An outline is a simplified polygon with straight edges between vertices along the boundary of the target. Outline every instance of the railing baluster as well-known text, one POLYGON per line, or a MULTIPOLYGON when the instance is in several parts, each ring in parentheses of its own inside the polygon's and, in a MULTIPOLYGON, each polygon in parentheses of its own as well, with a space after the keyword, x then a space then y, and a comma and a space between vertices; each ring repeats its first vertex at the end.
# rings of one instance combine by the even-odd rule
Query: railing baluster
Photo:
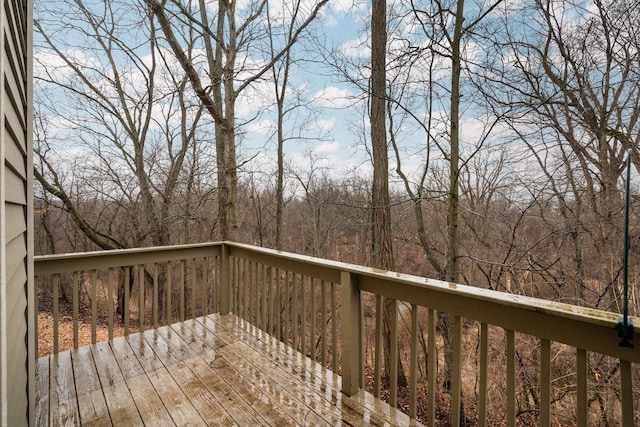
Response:
POLYGON ((153 278, 153 298, 152 305, 153 327, 158 329, 158 316, 159 295, 158 271, 158 263, 153 264, 154 269, 153 278))
POLYGON ((228 248, 224 244, 221 248, 221 256, 217 259, 216 266, 218 268, 214 285, 216 289, 213 296, 214 302, 214 313, 217 312, 222 315, 233 313, 238 314, 235 310, 235 299, 234 263, 233 258, 228 255, 228 248))
POLYGON ((507 386, 506 399, 507 397, 506 420, 507 426, 515 426, 516 418, 516 364, 515 341, 515 332, 512 330, 506 330, 506 364, 507 386))
POLYGON ((274 320, 275 318, 275 335, 278 342, 282 339, 281 328, 282 321, 281 314, 281 306, 282 296, 280 278, 280 272, 279 268, 276 268, 273 275, 275 284, 275 298, 274 305, 276 310, 274 320))
POLYGON ((246 319, 246 302, 245 298, 246 294, 246 281, 245 260, 238 257, 238 275, 239 285, 238 283, 239 294, 238 298, 239 304, 239 315, 241 319, 246 319))
POLYGON ((316 279, 311 278, 311 296, 310 300, 311 304, 310 313, 310 319, 311 323, 310 328, 310 346, 311 358, 315 363, 316 359, 316 318, 317 314, 316 311, 316 279))
POLYGON ((53 276, 53 321, 54 325, 53 348, 54 354, 57 354, 59 351, 59 297, 60 275, 55 273, 53 276))
POLYGON ((577 379, 576 378, 577 388, 576 394, 577 402, 576 415, 577 425, 583 427, 587 425, 587 414, 588 410, 587 399, 587 350, 577 348, 576 351, 576 357, 577 361, 576 365, 577 371, 576 373, 577 379))
POLYGON ((360 342, 359 336, 361 328, 360 319, 360 310, 361 296, 357 281, 358 279, 356 275, 348 272, 341 272, 342 302, 342 323, 349 326, 342 327, 342 392, 348 396, 351 396, 358 392, 360 381, 360 361, 361 351, 358 347, 360 342))
POLYGON ((235 294, 236 305, 234 313, 239 317, 243 316, 242 315, 242 302, 241 298, 242 276, 241 263, 240 258, 234 257, 234 285, 235 283, 234 290, 235 294))
POLYGON ((626 427, 630 427, 634 425, 634 416, 633 412, 634 398, 634 394, 632 376, 632 368, 631 363, 625 360, 620 360, 620 370, 621 392, 622 416, 622 425, 626 427))
POLYGON ((293 323, 292 326, 292 346, 294 350, 298 350, 298 342, 297 340, 299 319, 298 308, 298 274, 293 272, 293 289, 292 312, 293 323))
POLYGON ((263 308, 262 305, 263 287, 259 277, 260 271, 260 267, 258 262, 254 262, 252 269, 252 281, 254 300, 254 311, 253 320, 252 324, 258 328, 259 330, 263 330, 262 319, 263 308))
POLYGON ((191 272, 190 276, 191 292, 190 299, 191 297, 191 318, 197 317, 197 309, 196 305, 198 300, 197 272, 197 262, 195 258, 193 258, 190 263, 191 267, 190 272, 191 272))
POLYGON ((145 269, 144 265, 137 265, 138 273, 138 284, 139 306, 138 310, 139 326, 139 331, 144 333, 145 327, 145 273, 145 269))
POLYGON ((429 427, 435 427, 436 405, 437 366, 436 341, 436 312, 433 308, 428 308, 428 359, 427 361, 428 369, 428 423, 429 427))
MULTIPOLYGON (((230 289, 224 290, 227 286, 223 281, 221 289, 221 294, 222 314, 227 314, 224 304, 225 297, 228 297, 227 293, 230 293, 231 299, 231 307, 229 307, 229 312, 235 314, 236 316, 240 316, 239 303, 239 291, 238 268, 238 259, 229 255, 228 259, 229 265, 229 273, 230 275, 229 280, 231 285, 230 289)), ((223 273, 225 266, 225 258, 223 255, 222 262, 223 273)), ((226 246, 223 247, 228 251, 226 246)), ((221 277, 224 278, 224 273, 221 277)))
POLYGON ((259 325, 259 315, 260 289, 256 279, 257 271, 257 263, 250 261, 250 283, 251 305, 250 324, 253 326, 259 325))
POLYGON ((539 417, 540 426, 550 426, 550 407, 551 385, 551 341, 542 338, 540 341, 541 352, 540 383, 540 419, 539 417))
POLYGON ((267 296, 269 288, 268 280, 267 282, 266 277, 266 273, 264 264, 260 264, 258 272, 259 274, 259 283, 261 283, 262 304, 261 321, 261 329, 266 332, 268 332, 268 325, 267 321, 268 315, 268 300, 267 296))
POLYGON ((185 311, 186 306, 185 295, 185 260, 180 260, 179 278, 180 294, 180 304, 179 309, 180 321, 185 321, 185 311))
POLYGON ((374 368, 374 388, 373 393, 375 397, 379 398, 381 394, 381 378, 382 364, 383 338, 383 297, 380 295, 376 295, 376 309, 375 332, 374 368))
POLYGON ((72 275, 73 287, 73 341, 74 349, 77 349, 79 346, 79 272, 75 271, 72 275))
POLYGON ((409 416, 412 418, 416 418, 417 412, 416 398, 417 386, 417 351, 418 341, 417 337, 418 333, 418 306, 412 303, 411 308, 410 356, 410 380, 409 389, 410 403, 409 416))
POLYGON ((165 297, 166 301, 166 324, 173 324, 172 315, 172 292, 173 270, 173 261, 168 261, 166 268, 166 293, 165 297))
POLYGON ((304 275, 300 275, 301 296, 301 300, 300 339, 300 350, 303 355, 308 355, 306 347, 307 341, 306 320, 307 316, 306 303, 306 286, 308 279, 308 277, 304 275))
POLYGON ((255 263, 251 261, 248 261, 248 273, 249 271, 248 280, 249 303, 248 305, 249 309, 248 320, 249 324, 252 325, 256 324, 256 305, 257 289, 255 279, 254 271, 255 263))
POLYGON ((390 400, 389 402, 392 407, 397 407, 398 369, 398 303, 396 299, 391 299, 386 303, 390 304, 390 317, 389 321, 390 327, 390 376, 389 380, 390 384, 390 400))
POLYGON ((488 360, 488 340, 489 334, 488 325, 485 323, 480 323, 480 355, 479 378, 479 408, 478 423, 479 427, 485 427, 487 419, 487 392, 488 386, 487 382, 488 360))
POLYGON ((250 321, 251 310, 250 303, 251 299, 250 282, 250 263, 247 259, 242 259, 242 270, 243 278, 242 276, 243 288, 243 294, 242 298, 243 302, 243 318, 245 322, 250 321))
POLYGON ((289 287, 290 279, 290 275, 289 271, 285 271, 284 278, 284 314, 284 330, 283 341, 286 345, 290 344, 289 338, 290 334, 290 298, 290 292, 289 287))
POLYGON ((261 263, 256 262, 254 268, 255 296, 256 310, 255 325, 258 329, 257 333, 261 333, 265 328, 264 317, 265 311, 264 300, 266 287, 262 279, 262 267, 261 263))
POLYGON ((275 299, 275 290, 273 286, 273 271, 271 266, 264 265, 264 273, 267 290, 268 307, 267 326, 268 324, 267 332, 274 337, 276 336, 276 332, 275 327, 276 323, 275 319, 276 315, 276 307, 274 299, 275 299))
POLYGON ((263 326, 262 319, 263 309, 262 300, 264 288, 261 282, 260 273, 260 265, 257 261, 253 265, 253 279, 255 299, 255 306, 254 325, 257 326, 258 330, 263 330, 263 326))
POLYGON ((454 322, 453 325, 452 357, 453 355, 452 372, 451 397, 451 411, 452 425, 459 426, 461 421, 461 382, 462 378, 461 355, 461 340, 462 324, 461 317, 455 314, 453 317, 454 322))
POLYGON ((327 306, 326 291, 327 293, 326 281, 322 279, 321 284, 321 313, 322 311, 321 320, 322 324, 321 333, 321 342, 322 364, 326 369, 327 365, 327 306))
POLYGON ((360 351, 359 360, 359 387, 364 390, 365 388, 365 359, 366 355, 365 348, 365 333, 364 302, 364 295, 361 291, 358 303, 359 315, 358 343, 358 347, 360 351))
POLYGON ((92 301, 91 308, 91 326, 92 344, 96 344, 97 340, 97 294, 96 290, 97 286, 97 272, 94 268, 90 273, 91 287, 91 297, 92 301))
MULTIPOLYGON (((222 287, 222 283, 225 283, 225 287, 229 287, 231 283, 231 276, 227 256, 225 267, 223 272, 222 260, 222 256, 214 257, 214 263, 213 270, 214 276, 212 282, 213 289, 211 297, 213 309, 212 313, 216 313, 227 314, 231 308, 231 304, 229 300, 230 294, 227 290, 226 297, 226 302, 224 307, 221 305, 223 292, 222 287)), ((227 246, 221 246, 221 254, 226 247, 227 246)))
POLYGON ((332 371, 337 374, 339 373, 338 368, 338 348, 337 319, 336 294, 335 283, 331 281, 331 288, 330 286, 331 293, 330 297, 332 314, 331 313, 332 333, 332 371))
POLYGON ((108 334, 109 340, 113 340, 114 336, 113 325, 114 327, 114 307, 113 294, 114 288, 113 290, 114 278, 114 268, 109 268, 108 271, 108 290, 107 288, 108 296, 107 300, 108 306, 108 334))
POLYGON ((129 336, 130 311, 130 301, 131 269, 133 267, 127 266, 123 269, 124 279, 124 322, 125 336, 129 336))
POLYGON ((208 276, 209 266, 209 261, 208 257, 203 257, 202 262, 203 266, 202 277, 202 308, 201 315, 205 316, 209 314, 209 280, 208 276))

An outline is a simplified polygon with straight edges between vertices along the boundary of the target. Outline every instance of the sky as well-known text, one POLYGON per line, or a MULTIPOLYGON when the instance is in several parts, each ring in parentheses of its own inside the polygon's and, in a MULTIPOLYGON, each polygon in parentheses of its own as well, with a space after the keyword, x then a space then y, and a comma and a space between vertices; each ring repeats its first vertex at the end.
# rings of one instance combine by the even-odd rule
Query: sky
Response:
MULTIPOLYGON (((366 85, 366 65, 369 57, 366 32, 370 14, 370 2, 358 0, 329 1, 322 10, 318 22, 310 29, 311 37, 301 39, 293 50, 294 59, 306 59, 293 69, 288 92, 297 96, 313 109, 300 108, 293 110, 286 118, 285 159, 298 175, 324 174, 337 179, 350 176, 369 177, 372 169, 368 147, 369 129, 365 88, 353 83, 334 65, 330 53, 354 62, 349 64, 338 62, 350 77, 358 76, 360 85, 366 85)), ((238 162, 246 173, 262 173, 269 180, 276 163, 276 146, 274 138, 275 116, 273 102, 273 84, 264 79, 255 83, 239 96, 236 105, 236 125, 240 125, 238 135, 238 162)), ((93 40, 78 31, 65 32, 81 12, 72 4, 59 0, 40 3, 35 12, 46 30, 65 44, 62 50, 82 68, 98 87, 104 87, 108 93, 113 74, 102 52, 86 48, 93 40)), ((60 158, 86 155, 87 134, 75 131, 85 119, 95 119, 96 111, 72 119, 84 105, 51 85, 40 85, 41 92, 55 100, 46 112, 51 132, 57 135, 57 147, 60 158)), ((403 117, 401 109, 395 108, 394 114, 404 172, 417 179, 425 162, 427 142, 425 132, 415 120, 403 117)), ((35 35, 35 77, 51 77, 56 80, 69 81, 71 87, 79 87, 68 66, 52 51, 43 49, 42 36, 35 35)), ((490 118, 467 108, 462 117, 463 154, 473 152, 486 131, 490 118)), ((143 97, 144 77, 131 61, 123 56, 115 59, 128 83, 126 90, 132 106, 143 97)), ((436 103, 429 126, 445 149, 448 124, 446 111, 448 107, 446 97, 436 103)), ((423 98, 428 88, 419 82, 410 87, 411 93, 402 99, 417 119, 427 125, 423 98)), ((424 43, 425 36, 410 26, 405 28, 394 27, 393 31, 402 31, 416 47, 424 43)), ((140 39, 141 33, 136 30, 135 22, 128 23, 119 34, 124 39, 140 39)), ((160 121, 175 108, 167 99, 167 105, 154 111, 154 119, 160 121)), ((142 43, 137 49, 140 64, 149 65, 150 59, 148 48, 142 43)), ((448 73, 446 62, 439 69, 438 79, 443 82, 445 95, 448 73)), ((251 53, 242 59, 259 66, 265 60, 251 53)), ((405 39, 391 37, 390 45, 401 52, 405 39)), ((86 2, 91 10, 100 11, 104 3, 98 0, 91 0, 86 2)), ((431 162, 443 161, 443 155, 433 148, 429 154, 431 162)), ((271 1, 269 6, 274 10, 290 3, 271 1)), ((417 66, 411 77, 417 80, 423 79, 417 66)), ((250 0, 238 1, 239 9, 248 7, 250 0)), ((123 12, 118 15, 122 21, 133 20, 123 12)), ((395 168, 394 153, 390 150, 392 173, 395 168)), ((169 67, 179 73, 179 65, 172 63, 169 67)), ((498 128, 491 131, 498 135, 507 130, 498 128)), ((178 114, 171 119, 178 123, 178 114)), ((390 78, 399 77, 390 72, 390 78)))

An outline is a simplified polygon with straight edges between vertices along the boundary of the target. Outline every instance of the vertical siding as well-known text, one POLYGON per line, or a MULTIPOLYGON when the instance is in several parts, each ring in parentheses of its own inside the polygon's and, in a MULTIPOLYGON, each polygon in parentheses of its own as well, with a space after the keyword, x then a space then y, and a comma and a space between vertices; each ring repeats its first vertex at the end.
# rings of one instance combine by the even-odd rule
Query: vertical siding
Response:
POLYGON ((34 323, 33 302, 33 280, 29 278, 31 272, 32 240, 32 207, 31 110, 29 104, 31 97, 31 15, 27 0, 5 0, 2 4, 2 12, 0 18, 0 74, 3 83, 0 87, 0 178, 0 425, 22 426, 28 424, 33 403, 28 401, 32 395, 34 364, 28 355, 33 346, 32 339, 34 323))

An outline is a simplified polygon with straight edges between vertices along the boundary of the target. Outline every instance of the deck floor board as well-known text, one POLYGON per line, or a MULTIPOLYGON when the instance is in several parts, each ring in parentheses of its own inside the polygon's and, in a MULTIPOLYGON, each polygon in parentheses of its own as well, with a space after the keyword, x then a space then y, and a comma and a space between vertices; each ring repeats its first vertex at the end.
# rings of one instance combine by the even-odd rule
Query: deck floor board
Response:
POLYGON ((39 359, 37 375, 37 418, 40 425, 217 425, 232 426, 260 425, 265 426, 300 425, 420 425, 405 415, 362 391, 354 396, 346 397, 340 393, 341 378, 235 316, 210 315, 124 337, 39 359))

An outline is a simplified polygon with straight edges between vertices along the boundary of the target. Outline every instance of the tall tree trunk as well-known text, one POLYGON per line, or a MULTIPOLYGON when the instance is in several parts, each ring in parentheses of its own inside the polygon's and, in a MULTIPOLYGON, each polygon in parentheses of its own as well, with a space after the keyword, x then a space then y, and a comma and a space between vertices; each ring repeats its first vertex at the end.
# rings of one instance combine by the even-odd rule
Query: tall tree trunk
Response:
MULTIPOLYGON (((464 12, 464 0, 458 0, 456 10, 454 32, 451 47, 452 70, 451 75, 450 124, 450 155, 449 160, 450 164, 449 183, 448 218, 447 224, 448 230, 448 251, 447 255, 448 275, 447 279, 456 284, 459 280, 459 267, 458 263, 459 253, 458 219, 459 199, 459 122, 461 60, 461 40, 463 32, 464 12)), ((451 393, 452 389, 453 367, 453 340, 460 337, 453 337, 453 328, 454 322, 453 315, 449 313, 439 313, 440 330, 443 336, 444 350, 444 360, 443 373, 445 390, 451 393)), ((464 423, 465 417, 461 403, 460 424, 464 423)))
MULTIPOLYGON (((388 150, 386 132, 386 45, 387 41, 386 26, 386 0, 373 0, 372 5, 371 32, 372 43, 371 56, 371 112, 370 116, 371 128, 371 139, 373 155, 372 214, 372 262, 374 267, 386 270, 394 270, 391 229, 390 201, 388 185, 388 150)), ((388 381, 390 377, 391 355, 391 336, 390 323, 394 301, 385 299, 383 310, 383 330, 385 369, 384 376, 388 381)), ((407 381, 403 371, 401 363, 398 363, 398 384, 401 388, 407 385, 407 381)))

